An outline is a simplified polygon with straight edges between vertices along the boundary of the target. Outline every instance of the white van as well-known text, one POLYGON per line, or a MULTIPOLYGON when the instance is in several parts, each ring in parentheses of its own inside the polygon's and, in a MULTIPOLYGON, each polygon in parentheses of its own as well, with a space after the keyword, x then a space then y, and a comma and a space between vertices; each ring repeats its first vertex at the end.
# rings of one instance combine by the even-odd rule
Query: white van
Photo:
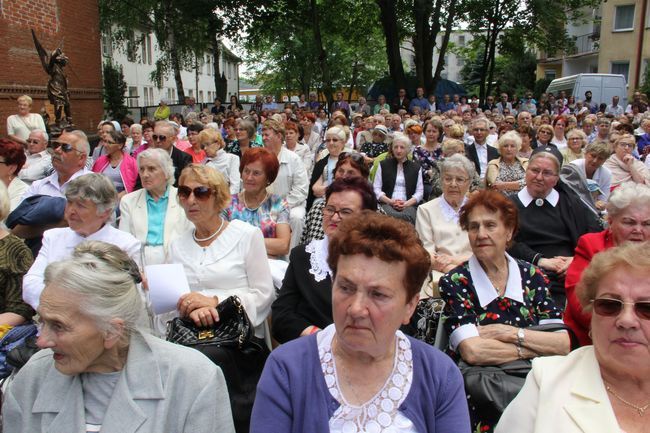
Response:
POLYGON ((624 75, 588 73, 574 75, 555 79, 551 82, 546 91, 547 93, 552 92, 556 97, 560 91, 565 91, 567 97, 574 96, 576 100, 585 100, 585 92, 592 91, 592 101, 599 103, 611 104, 613 96, 619 96, 619 103, 624 109, 627 105, 627 87, 624 75))

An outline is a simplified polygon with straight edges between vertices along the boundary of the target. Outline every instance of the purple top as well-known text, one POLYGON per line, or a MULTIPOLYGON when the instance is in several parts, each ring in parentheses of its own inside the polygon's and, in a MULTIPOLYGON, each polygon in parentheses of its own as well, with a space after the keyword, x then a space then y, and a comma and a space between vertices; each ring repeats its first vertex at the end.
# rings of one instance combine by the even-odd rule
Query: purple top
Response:
MULTIPOLYGON (((317 346, 316 333, 284 344, 272 352, 267 361, 258 386, 251 421, 250 433, 274 432, 297 433, 329 433, 329 420, 340 404, 330 394, 321 369, 317 346)), ((412 421, 417 431, 421 433, 453 432, 458 433, 470 433, 470 425, 467 402, 462 377, 459 370, 450 358, 438 350, 410 337, 413 358, 413 382, 410 390, 399 410, 412 421)))

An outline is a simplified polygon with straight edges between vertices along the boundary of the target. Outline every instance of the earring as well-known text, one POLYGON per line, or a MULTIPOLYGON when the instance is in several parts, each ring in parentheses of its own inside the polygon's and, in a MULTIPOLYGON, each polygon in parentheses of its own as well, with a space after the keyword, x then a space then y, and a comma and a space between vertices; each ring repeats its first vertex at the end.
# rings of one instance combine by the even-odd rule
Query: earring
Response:
POLYGON ((588 332, 588 336, 590 339, 594 339, 592 337, 592 333, 591 328, 588 332))

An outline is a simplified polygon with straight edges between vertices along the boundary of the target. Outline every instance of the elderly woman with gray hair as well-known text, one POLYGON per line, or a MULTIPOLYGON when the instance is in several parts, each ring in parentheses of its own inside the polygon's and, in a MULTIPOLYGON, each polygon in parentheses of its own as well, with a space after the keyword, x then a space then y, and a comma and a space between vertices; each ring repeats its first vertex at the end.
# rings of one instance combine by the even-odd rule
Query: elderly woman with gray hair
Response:
POLYGON ((132 235, 112 227, 109 222, 117 204, 117 192, 113 184, 106 176, 96 173, 92 173, 80 176, 69 182, 65 193, 67 201, 64 215, 69 227, 51 229, 44 232, 42 247, 31 268, 25 276, 23 283, 23 299, 36 310, 39 304, 39 298, 44 287, 44 271, 50 263, 68 258, 79 243, 88 240, 100 240, 116 245, 126 252, 131 257, 139 261, 141 243, 132 235))
POLYGON ((442 195, 418 207, 415 226, 419 236, 431 257, 431 281, 423 287, 420 298, 430 297, 439 298, 438 287, 438 281, 444 274, 468 260, 472 253, 467 233, 459 224, 460 211, 467 199, 470 183, 474 176, 475 170, 474 164, 463 155, 456 154, 437 162, 441 172, 442 195))
POLYGON ((419 164, 407 158, 411 151, 412 144, 408 136, 402 133, 395 133, 389 152, 391 156, 380 163, 374 178, 374 190, 381 207, 387 215, 402 219, 414 224, 416 219, 416 207, 423 197, 423 179, 419 164))
POLYGON ((144 246, 143 259, 147 265, 165 263, 170 242, 192 227, 178 201, 177 194, 177 188, 173 186, 174 180, 174 167, 169 153, 161 149, 147 149, 137 155, 138 170, 143 188, 128 194, 120 200, 120 218, 119 229, 129 233, 138 239, 144 246))
POLYGON ((518 132, 514 131, 508 131, 498 139, 499 158, 494 159, 488 162, 488 166, 486 172, 486 183, 488 187, 499 191, 506 196, 510 196, 519 192, 525 185, 525 174, 528 163, 528 159, 517 156, 522 144, 522 140, 518 132))
POLYGON ((88 241, 77 246, 69 259, 50 264, 45 271, 45 286, 38 311, 41 328, 37 343, 42 350, 33 356, 17 375, 4 396, 3 421, 5 431, 18 432, 54 431, 115 432, 234 432, 226 385, 222 371, 197 351, 157 339, 138 329, 137 325, 143 306, 136 285, 141 281, 138 266, 121 248, 104 242, 88 241))

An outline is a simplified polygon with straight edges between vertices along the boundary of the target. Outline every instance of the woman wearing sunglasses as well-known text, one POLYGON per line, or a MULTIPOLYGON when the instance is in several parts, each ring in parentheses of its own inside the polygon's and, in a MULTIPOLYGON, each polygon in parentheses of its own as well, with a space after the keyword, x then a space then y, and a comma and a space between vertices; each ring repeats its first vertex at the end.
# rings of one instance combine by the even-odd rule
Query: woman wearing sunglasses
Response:
POLYGON ((643 163, 634 157, 633 153, 636 143, 634 136, 630 134, 622 134, 616 140, 614 146, 614 153, 605 161, 604 166, 612 173, 611 182, 612 189, 616 188, 624 182, 632 181, 641 184, 650 185, 650 169, 643 163))
POLYGON ((496 432, 647 432, 650 414, 650 282, 646 274, 650 266, 650 244, 631 242, 596 255, 584 273, 576 291, 582 307, 591 312, 591 334, 594 345, 581 348, 564 357, 549 357, 536 360, 523 388, 503 414, 496 432))
MULTIPOLYGON (((183 170, 179 179, 178 200, 188 219, 195 226, 173 241, 170 246, 169 263, 183 264, 191 292, 180 296, 177 305, 178 315, 193 321, 197 327, 209 327, 220 320, 216 308, 219 303, 234 295, 238 296, 255 330, 255 338, 264 339, 264 323, 269 313, 274 296, 273 284, 262 233, 258 228, 239 220, 227 221, 222 216, 223 210, 229 205, 231 198, 227 183, 221 173, 209 166, 192 164, 183 170)), ((228 385, 236 428, 238 432, 247 431, 254 391, 266 353, 246 354, 236 349, 201 345, 200 350, 214 362, 222 368, 228 385), (251 372, 250 366, 260 369, 251 372)))
POLYGON ((565 283, 566 287, 567 303, 564 319, 566 324, 573 330, 577 337, 580 345, 589 345, 593 343, 589 334, 590 330, 591 316, 590 312, 583 310, 576 294, 576 288, 583 272, 596 254, 613 247, 629 242, 645 242, 650 241, 650 186, 628 182, 619 187, 611 194, 607 207, 608 228, 600 232, 586 234, 579 238, 574 257, 567 271, 565 283))

